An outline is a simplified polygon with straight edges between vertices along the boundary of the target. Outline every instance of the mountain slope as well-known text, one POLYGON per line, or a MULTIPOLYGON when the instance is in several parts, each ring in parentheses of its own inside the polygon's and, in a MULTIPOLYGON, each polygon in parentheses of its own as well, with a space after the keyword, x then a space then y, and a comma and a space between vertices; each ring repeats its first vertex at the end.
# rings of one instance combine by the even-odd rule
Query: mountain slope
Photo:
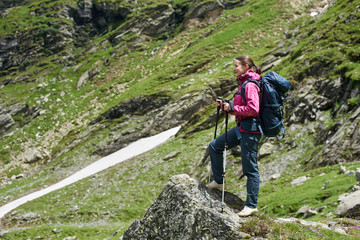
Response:
MULTIPOLYGON (((232 59, 241 54, 248 54, 266 70, 276 70, 291 81, 292 89, 286 109, 287 138, 282 143, 264 139, 261 150, 269 147, 260 160, 263 183, 268 182, 276 172, 287 178, 293 173, 301 175, 304 170, 341 162, 359 161, 359 124, 358 37, 359 1, 337 1, 327 6, 325 1, 314 1, 310 4, 305 1, 195 1, 155 2, 139 1, 127 2, 98 0, 81 2, 73 1, 21 1, 3 4, 1 39, 1 120, 6 123, 1 126, 1 180, 0 199, 3 204, 43 186, 56 182, 73 172, 139 138, 182 124, 181 134, 171 142, 151 152, 55 193, 25 205, 1 221, 4 227, 32 226, 29 230, 18 231, 19 236, 31 233, 35 236, 44 230, 43 224, 53 224, 62 229, 64 236, 76 231, 78 237, 90 234, 89 228, 80 229, 81 223, 96 227, 104 237, 116 231, 123 232, 134 219, 141 217, 159 193, 163 184, 174 174, 190 172, 204 181, 207 177, 207 171, 201 163, 208 143, 212 138, 215 119, 215 107, 213 103, 216 96, 231 96, 236 85, 232 71, 232 59), (310 13, 328 8, 328 11, 311 18, 310 13), (174 160, 166 161, 166 155, 179 152, 174 160), (133 186, 143 185, 142 192, 133 186), (30 212, 33 217, 25 217, 30 212)), ((245 186, 238 180, 240 159, 235 152, 229 158, 230 191, 237 192, 245 186)), ((269 209, 270 214, 285 214, 274 211, 269 209)))

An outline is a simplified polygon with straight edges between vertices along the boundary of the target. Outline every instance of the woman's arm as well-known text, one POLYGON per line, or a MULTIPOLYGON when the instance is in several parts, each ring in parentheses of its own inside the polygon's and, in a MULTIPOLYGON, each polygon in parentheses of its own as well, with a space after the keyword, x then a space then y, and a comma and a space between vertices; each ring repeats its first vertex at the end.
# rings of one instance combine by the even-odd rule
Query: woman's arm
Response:
MULTIPOLYGON (((234 105, 231 103, 229 107, 229 113, 233 115, 237 115, 245 117, 254 117, 258 116, 260 107, 259 102, 259 96, 260 90, 258 86, 254 83, 248 82, 245 86, 245 92, 246 104, 244 105, 234 105)), ((238 95, 237 96, 241 98, 243 97, 239 95, 238 95)))

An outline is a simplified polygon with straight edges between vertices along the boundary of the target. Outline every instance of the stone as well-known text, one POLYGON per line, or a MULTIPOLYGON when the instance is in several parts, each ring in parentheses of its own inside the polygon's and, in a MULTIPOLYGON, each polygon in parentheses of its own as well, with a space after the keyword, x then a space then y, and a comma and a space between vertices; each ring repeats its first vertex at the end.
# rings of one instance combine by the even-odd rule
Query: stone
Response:
MULTIPOLYGON (((329 165, 338 164, 344 162, 358 161, 360 154, 360 130, 359 126, 360 122, 360 107, 358 107, 353 113, 350 118, 343 123, 340 122, 340 125, 334 130, 336 131, 329 132, 329 137, 325 139, 327 140, 322 148, 314 158, 313 162, 313 167, 329 165), (351 154, 344 154, 350 150, 351 154)), ((351 174, 350 170, 347 174, 351 174)))
POLYGON ((21 113, 25 113, 29 110, 29 106, 26 104, 15 104, 9 107, 9 114, 12 116, 17 115, 21 113))
POLYGON ((296 186, 301 185, 310 178, 306 177, 307 176, 303 176, 301 177, 300 177, 296 179, 291 182, 291 187, 292 187, 296 186))
POLYGON ((21 173, 21 174, 16 175, 15 178, 16 179, 20 179, 25 177, 25 175, 21 173))
POLYGON ((340 202, 335 212, 337 215, 345 217, 356 217, 360 216, 360 191, 358 191, 345 195, 341 195, 339 198, 339 202, 340 202))
POLYGON ((263 144, 262 143, 260 150, 260 158, 267 156, 271 154, 276 151, 276 146, 270 143, 271 142, 267 142, 263 144))
POLYGON ((26 222, 28 222, 38 218, 38 214, 37 214, 33 212, 29 212, 27 213, 26 213, 21 216, 20 215, 20 219, 26 222))
POLYGON ((74 240, 78 238, 75 236, 69 236, 62 239, 65 240, 74 240))
POLYGON ((167 182, 158 198, 148 210, 143 218, 132 223, 130 227, 124 232, 122 239, 236 239, 251 238, 251 236, 245 233, 239 231, 240 227, 240 220, 233 208, 229 206, 229 197, 231 196, 232 200, 238 203, 240 208, 244 206, 244 202, 233 194, 226 192, 225 197, 226 205, 221 213, 221 191, 207 189, 205 185, 201 182, 192 178, 185 174, 174 176, 167 182))
POLYGON ((306 205, 306 206, 301 207, 297 212, 297 216, 303 216, 305 218, 311 217, 312 216, 318 214, 318 211, 314 208, 306 205))
POLYGON ((281 177, 281 174, 280 173, 276 173, 270 176, 270 180, 275 180, 281 177))
POLYGON ((0 135, 10 129, 15 123, 15 122, 11 116, 10 114, 2 114, 4 115, 0 115, 0 135))
POLYGON ((54 233, 59 233, 63 231, 57 228, 55 228, 51 231, 54 233))
POLYGON ((170 160, 174 158, 181 153, 177 151, 176 151, 174 152, 173 152, 164 157, 163 160, 166 161, 170 160))
POLYGON ((279 218, 275 220, 275 222, 280 223, 285 223, 283 224, 289 223, 293 223, 300 224, 304 226, 320 227, 321 228, 327 230, 331 230, 336 232, 342 234, 346 235, 346 233, 342 228, 338 227, 336 227, 336 225, 332 223, 330 224, 321 223, 312 221, 306 221, 301 219, 295 218, 279 218))
POLYGON ((39 161, 41 158, 42 160, 42 155, 38 149, 34 148, 30 148, 26 150, 25 149, 24 156, 24 162, 26 163, 30 163, 28 164, 33 163, 39 161))
POLYGON ((356 179, 360 184, 360 168, 357 168, 355 174, 356 179))
POLYGON ((355 171, 351 170, 349 170, 345 172, 344 175, 346 176, 350 176, 355 175, 355 171))
POLYGON ((77 84, 77 89, 79 89, 85 85, 86 85, 87 81, 88 83, 89 77, 89 71, 85 71, 80 77, 77 84))
POLYGON ((345 166, 340 165, 339 168, 339 174, 342 174, 346 172, 346 170, 345 166))

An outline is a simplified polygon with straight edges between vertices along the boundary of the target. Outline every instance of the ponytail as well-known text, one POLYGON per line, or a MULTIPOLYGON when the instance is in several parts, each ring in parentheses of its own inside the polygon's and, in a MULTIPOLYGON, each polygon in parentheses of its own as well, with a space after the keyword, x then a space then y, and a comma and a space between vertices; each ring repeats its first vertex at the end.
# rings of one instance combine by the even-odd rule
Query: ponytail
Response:
POLYGON ((255 68, 255 72, 259 74, 260 76, 262 72, 262 71, 261 67, 257 65, 254 64, 253 68, 254 66, 255 68))

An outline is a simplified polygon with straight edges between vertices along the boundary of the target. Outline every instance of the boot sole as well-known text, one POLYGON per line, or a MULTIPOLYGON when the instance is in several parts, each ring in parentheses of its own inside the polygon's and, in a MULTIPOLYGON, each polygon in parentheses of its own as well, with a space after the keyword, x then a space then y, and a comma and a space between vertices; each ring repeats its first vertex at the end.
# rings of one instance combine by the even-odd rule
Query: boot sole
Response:
POLYGON ((241 215, 238 213, 237 215, 240 217, 247 217, 258 214, 258 212, 253 212, 253 213, 246 215, 241 215))

